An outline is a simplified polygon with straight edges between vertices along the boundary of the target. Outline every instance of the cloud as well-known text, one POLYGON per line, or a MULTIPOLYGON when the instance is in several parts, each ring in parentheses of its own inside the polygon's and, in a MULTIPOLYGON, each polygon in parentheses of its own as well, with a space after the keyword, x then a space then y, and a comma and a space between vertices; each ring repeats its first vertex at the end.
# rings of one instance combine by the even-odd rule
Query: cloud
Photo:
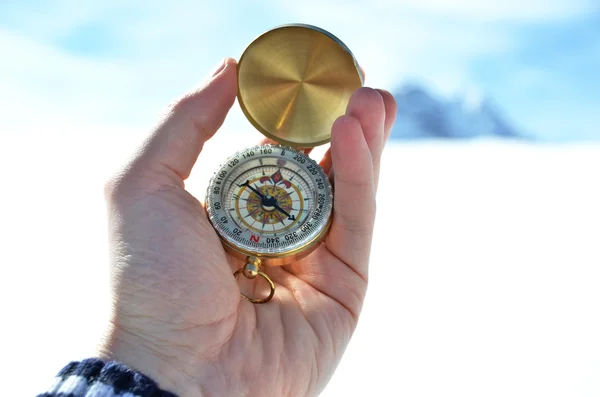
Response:
POLYGON ((124 2, 116 0, 97 2, 66 0, 34 1, 0 5, 2 13, 1 19, 7 27, 43 42, 53 42, 54 39, 67 36, 85 25, 99 23, 107 32, 112 31, 125 41, 141 39, 137 44, 151 43, 148 39, 162 40, 175 37, 180 38, 185 34, 194 33, 203 33, 211 30, 224 18, 221 8, 206 0, 184 0, 172 3, 135 0, 124 2))
POLYGON ((97 13, 74 12, 63 16, 61 6, 49 13, 46 23, 29 29, 30 20, 18 20, 11 29, 0 28, 0 53, 4 54, 0 67, 0 109, 0 134, 6 134, 15 128, 24 129, 55 124, 82 125, 115 124, 146 125, 154 120, 159 112, 172 100, 202 82, 206 74, 219 59, 229 54, 227 48, 215 46, 213 41, 205 39, 215 32, 214 24, 219 20, 211 17, 211 7, 202 7, 202 13, 191 13, 184 9, 163 10, 155 8, 153 14, 145 9, 145 16, 132 19, 129 23, 116 23, 108 15, 115 10, 109 5, 101 9, 92 7, 97 13), (94 53, 79 52, 68 46, 63 46, 65 40, 88 40, 81 32, 92 23, 104 29, 103 38, 116 37, 107 43, 118 42, 118 48, 94 53), (208 20, 205 24, 198 16, 208 20), (97 22, 105 18, 108 22, 97 22))
POLYGON ((352 22, 359 23, 355 28, 359 28, 365 24, 378 23, 380 17, 390 16, 402 20, 407 16, 413 17, 437 18, 441 17, 451 18, 465 22, 544 22, 570 19, 586 15, 591 12, 598 11, 600 7, 594 0, 575 0, 571 1, 559 0, 507 0, 499 2, 472 0, 456 0, 452 1, 442 0, 332 0, 325 2, 317 0, 306 0, 302 2, 281 2, 273 0, 268 0, 272 5, 282 8, 305 19, 309 19, 321 16, 326 16, 332 19, 347 19, 350 13, 359 16, 352 22))
POLYGON ((388 6, 396 6, 452 17, 459 19, 476 21, 521 22, 534 22, 562 20, 569 19, 585 15, 591 11, 598 10, 597 2, 590 0, 576 0, 572 1, 558 0, 509 0, 501 1, 459 0, 450 1, 442 0, 376 0, 376 3, 388 6))
POLYGON ((141 79, 133 73, 134 65, 126 66, 114 61, 86 59, 24 37, 20 37, 0 29, 0 50, 8 61, 0 63, 0 105, 2 112, 0 119, 0 133, 7 134, 16 127, 20 130, 51 127, 52 125, 109 124, 126 118, 135 120, 139 108, 147 109, 153 105, 140 93, 141 79))
MULTIPOLYGON (((48 2, 0 4, 0 51, 3 55, 0 64, 0 104, 2 111, 0 118, 0 134, 7 134, 16 129, 30 130, 51 125, 90 126, 123 124, 147 128, 170 101, 201 83, 208 71, 222 58, 239 54, 254 35, 241 32, 231 26, 245 26, 236 22, 243 12, 229 12, 221 5, 206 1, 185 1, 174 4, 159 2, 123 2, 113 1, 90 4, 66 0, 48 2), (85 51, 73 43, 90 44, 90 38, 85 34, 95 29, 99 37, 95 52, 85 51)), ((234 112, 228 124, 240 125, 245 121, 240 112, 234 112)))

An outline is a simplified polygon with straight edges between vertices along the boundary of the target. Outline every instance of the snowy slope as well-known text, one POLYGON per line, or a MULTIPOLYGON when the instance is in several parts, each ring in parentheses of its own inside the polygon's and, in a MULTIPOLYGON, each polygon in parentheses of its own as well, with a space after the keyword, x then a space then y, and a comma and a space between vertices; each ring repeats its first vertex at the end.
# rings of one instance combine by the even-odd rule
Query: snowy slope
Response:
MULTIPOLYGON (((600 165, 600 146, 562 146, 530 145, 508 141, 479 140, 475 142, 422 142, 388 146, 383 161, 369 291, 358 328, 339 369, 322 396, 482 397, 578 396, 600 396, 600 226, 600 187, 595 183, 600 165)), ((107 314, 105 213, 102 197, 102 184, 110 161, 120 161, 127 146, 137 144, 138 138, 125 145, 123 135, 116 134, 112 141, 99 131, 97 140, 79 141, 74 137, 46 134, 35 142, 19 138, 7 143, 0 164, 6 171, 19 164, 19 172, 5 172, 3 203, 1 263, 5 265, 0 290, 0 309, 7 320, 0 343, 3 354, 0 371, 7 374, 20 393, 6 391, 7 395, 36 395, 66 361, 92 355, 107 314), (35 162, 20 161, 24 152, 35 162)), ((231 153, 231 136, 223 132, 207 145, 187 186, 192 193, 202 198, 208 178, 225 155, 231 153)))

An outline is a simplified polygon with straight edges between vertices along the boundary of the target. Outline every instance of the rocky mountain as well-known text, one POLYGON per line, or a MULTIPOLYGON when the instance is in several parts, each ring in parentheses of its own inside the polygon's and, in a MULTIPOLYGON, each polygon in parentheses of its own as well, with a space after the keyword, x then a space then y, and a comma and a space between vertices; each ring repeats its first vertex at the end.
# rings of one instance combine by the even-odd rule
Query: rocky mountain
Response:
POLYGON ((477 96, 465 95, 449 99, 435 96, 419 85, 413 84, 406 84, 395 93, 398 109, 397 119, 392 131, 391 139, 447 138, 452 139, 461 139, 488 136, 517 139, 524 139, 528 137, 513 127, 491 101, 477 96))

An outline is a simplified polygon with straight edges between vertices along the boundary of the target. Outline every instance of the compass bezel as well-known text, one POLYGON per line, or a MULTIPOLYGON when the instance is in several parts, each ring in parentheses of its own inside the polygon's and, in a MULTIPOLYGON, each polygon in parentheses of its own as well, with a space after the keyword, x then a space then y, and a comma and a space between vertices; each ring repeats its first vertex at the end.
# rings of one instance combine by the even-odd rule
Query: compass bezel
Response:
MULTIPOLYGON (((333 211, 333 188, 328 177, 320 166, 312 159, 303 152, 295 148, 277 144, 267 144, 246 148, 235 153, 219 166, 208 184, 205 203, 209 220, 227 250, 242 259, 251 256, 261 258, 266 265, 274 266, 287 264, 307 255, 315 249, 326 235, 331 224, 333 211), (232 227, 229 222, 233 218, 227 218, 227 222, 222 221, 223 217, 231 216, 225 208, 227 189, 223 186, 232 178, 236 178, 235 173, 250 161, 269 158, 280 158, 292 163, 308 175, 309 179, 306 183, 315 199, 314 205, 307 214, 304 223, 299 223, 293 228, 283 233, 297 233, 290 242, 283 248, 269 248, 261 247, 258 242, 242 242, 231 236, 230 232, 232 227), (255 155, 251 158, 243 159, 243 155, 252 152, 267 151, 271 148, 271 153, 267 154, 262 153, 255 155), (292 159, 296 157, 304 159, 304 164, 292 159), (321 180, 322 185, 316 181, 321 180), (303 226, 308 222, 309 226, 303 226), (314 220, 314 224, 309 223, 314 220)), ((268 238, 266 231, 261 237, 268 238)), ((264 167, 272 167, 271 164, 264 167)))

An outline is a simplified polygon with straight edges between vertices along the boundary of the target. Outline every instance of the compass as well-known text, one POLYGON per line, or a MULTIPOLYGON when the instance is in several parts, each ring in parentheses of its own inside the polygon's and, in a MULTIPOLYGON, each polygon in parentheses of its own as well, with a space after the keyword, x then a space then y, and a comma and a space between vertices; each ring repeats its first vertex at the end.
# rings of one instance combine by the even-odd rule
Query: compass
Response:
POLYGON ((243 111, 253 126, 270 139, 278 143, 259 145, 239 151, 228 158, 215 172, 209 183, 206 198, 206 207, 209 219, 227 251, 244 260, 246 265, 234 273, 235 278, 241 274, 248 278, 264 277, 271 287, 269 295, 263 298, 254 298, 241 294, 252 303, 267 303, 275 294, 275 287, 268 275, 261 270, 262 266, 279 266, 289 264, 309 254, 318 247, 329 230, 333 209, 333 189, 328 177, 320 166, 302 150, 329 142, 332 123, 344 113, 350 97, 354 91, 362 85, 363 77, 354 56, 342 42, 330 33, 316 27, 307 25, 286 25, 267 32, 255 39, 244 52, 238 64, 238 100, 243 111))

